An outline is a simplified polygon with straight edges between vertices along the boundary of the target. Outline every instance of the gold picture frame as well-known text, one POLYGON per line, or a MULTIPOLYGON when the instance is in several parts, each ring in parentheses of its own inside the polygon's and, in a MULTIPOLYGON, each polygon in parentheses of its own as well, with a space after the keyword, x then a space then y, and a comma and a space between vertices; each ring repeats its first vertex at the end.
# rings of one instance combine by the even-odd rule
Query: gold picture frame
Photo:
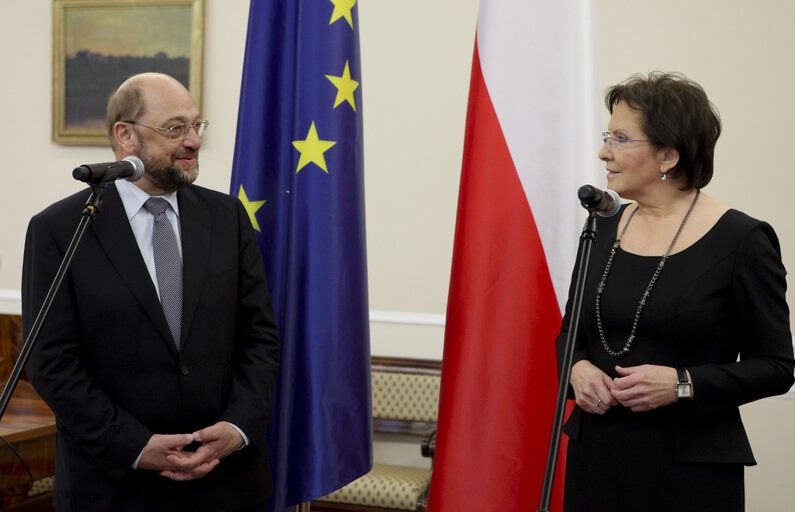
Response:
POLYGON ((53 12, 52 141, 61 144, 92 145, 109 145, 105 123, 105 111, 108 97, 128 76, 147 71, 164 72, 175 77, 189 89, 198 107, 201 108, 201 90, 203 47, 203 0, 53 0, 53 12))

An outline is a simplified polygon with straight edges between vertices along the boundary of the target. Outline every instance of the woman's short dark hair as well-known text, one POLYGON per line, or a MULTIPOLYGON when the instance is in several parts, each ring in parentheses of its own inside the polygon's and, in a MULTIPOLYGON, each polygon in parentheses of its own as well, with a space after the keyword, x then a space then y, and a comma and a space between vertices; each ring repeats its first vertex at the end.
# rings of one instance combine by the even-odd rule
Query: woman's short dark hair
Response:
POLYGON ((605 104, 611 114, 619 102, 625 102, 628 107, 641 112, 642 128, 646 136, 657 149, 668 147, 676 148, 679 153, 679 163, 667 173, 670 178, 686 177, 682 190, 705 187, 710 181, 713 173, 714 148, 722 130, 719 114, 700 85, 677 73, 652 72, 646 77, 636 74, 620 84, 608 88, 605 95, 605 104))

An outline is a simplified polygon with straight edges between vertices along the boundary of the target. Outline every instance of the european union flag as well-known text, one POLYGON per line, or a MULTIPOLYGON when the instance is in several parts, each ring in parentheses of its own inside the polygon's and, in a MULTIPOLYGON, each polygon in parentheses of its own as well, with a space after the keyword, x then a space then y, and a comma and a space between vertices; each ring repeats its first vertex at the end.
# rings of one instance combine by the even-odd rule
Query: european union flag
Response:
POLYGON ((356 0, 251 0, 231 189, 246 207, 262 248, 282 344, 282 360, 269 434, 274 484, 273 511, 323 496, 368 472, 372 464, 372 441, 369 354, 369 323, 365 240, 361 86, 356 0))

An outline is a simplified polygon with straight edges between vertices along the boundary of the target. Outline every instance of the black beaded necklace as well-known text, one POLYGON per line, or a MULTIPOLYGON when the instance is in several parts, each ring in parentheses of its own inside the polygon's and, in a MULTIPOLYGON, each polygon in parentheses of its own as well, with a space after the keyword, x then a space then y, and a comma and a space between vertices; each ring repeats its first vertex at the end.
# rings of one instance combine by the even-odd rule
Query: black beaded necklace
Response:
POLYGON ((641 313, 650 295, 652 289, 668 257, 680 235, 693 209, 701 191, 697 189, 695 196, 670 245, 660 261, 638 304, 630 334, 622 349, 617 352, 612 350, 607 343, 602 324, 600 306, 600 300, 604 290, 606 281, 610 271, 615 254, 622 238, 639 207, 635 208, 631 213, 623 229, 614 242, 596 293, 596 311, 597 325, 602 345, 609 355, 618 357, 628 352, 635 338, 635 334, 641 313))

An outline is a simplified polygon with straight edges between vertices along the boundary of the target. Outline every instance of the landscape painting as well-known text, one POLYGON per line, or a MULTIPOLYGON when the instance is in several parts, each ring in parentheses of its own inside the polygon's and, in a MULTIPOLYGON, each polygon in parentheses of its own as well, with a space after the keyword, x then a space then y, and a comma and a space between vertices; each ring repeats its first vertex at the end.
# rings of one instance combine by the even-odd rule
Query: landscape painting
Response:
POLYGON ((202 0, 101 0, 54 0, 53 75, 53 141, 58 143, 104 145, 108 144, 105 120, 105 111, 109 96, 122 81, 135 74, 148 71, 166 73, 176 78, 191 91, 197 105, 201 105, 202 15, 202 0))

